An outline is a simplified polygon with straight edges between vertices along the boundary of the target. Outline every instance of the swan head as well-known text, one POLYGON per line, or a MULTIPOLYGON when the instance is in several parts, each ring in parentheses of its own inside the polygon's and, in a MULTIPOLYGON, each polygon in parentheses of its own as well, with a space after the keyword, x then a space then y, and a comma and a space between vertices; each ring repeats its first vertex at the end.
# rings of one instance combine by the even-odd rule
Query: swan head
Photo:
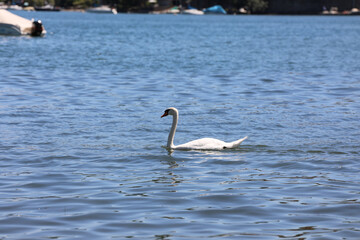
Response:
POLYGON ((178 110, 176 108, 172 107, 169 108, 165 110, 163 116, 162 114, 161 118, 165 117, 169 115, 174 115, 172 116, 177 115, 178 115, 178 110))

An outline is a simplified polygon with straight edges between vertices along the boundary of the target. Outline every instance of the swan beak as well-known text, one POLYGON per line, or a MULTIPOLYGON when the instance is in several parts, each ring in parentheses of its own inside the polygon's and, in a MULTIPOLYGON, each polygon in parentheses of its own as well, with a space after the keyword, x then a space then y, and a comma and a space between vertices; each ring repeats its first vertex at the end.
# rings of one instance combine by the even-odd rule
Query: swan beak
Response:
POLYGON ((170 109, 166 109, 164 112, 164 114, 160 117, 162 118, 169 115, 169 113, 170 109))

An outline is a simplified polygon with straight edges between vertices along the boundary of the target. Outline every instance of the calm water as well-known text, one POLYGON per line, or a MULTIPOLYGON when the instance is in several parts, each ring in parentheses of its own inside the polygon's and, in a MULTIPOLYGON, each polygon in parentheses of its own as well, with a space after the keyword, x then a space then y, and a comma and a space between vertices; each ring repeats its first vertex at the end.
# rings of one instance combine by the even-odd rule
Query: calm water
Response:
POLYGON ((360 17, 220 16, 120 15, 98 15, 62 12, 58 13, 15 12, 21 16, 42 20, 48 32, 46 38, 0 37, 0 239, 238 239, 360 239, 360 17), (159 119, 164 110, 171 106, 179 108, 180 119, 175 145, 204 136, 230 141, 249 136, 239 149, 216 152, 176 151, 171 154, 164 148, 171 123, 171 118, 159 119))

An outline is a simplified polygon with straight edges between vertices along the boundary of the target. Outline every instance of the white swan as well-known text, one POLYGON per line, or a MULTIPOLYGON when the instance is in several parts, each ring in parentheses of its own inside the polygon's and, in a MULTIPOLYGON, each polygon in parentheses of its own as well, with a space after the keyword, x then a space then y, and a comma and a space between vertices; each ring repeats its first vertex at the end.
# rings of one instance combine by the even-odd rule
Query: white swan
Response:
POLYGON ((166 116, 171 115, 173 116, 173 120, 171 129, 168 138, 167 144, 167 148, 173 149, 188 150, 221 150, 231 148, 235 148, 239 146, 247 137, 228 143, 217 139, 211 138, 204 138, 191 141, 187 143, 175 146, 173 143, 175 133, 177 126, 179 114, 178 115, 178 110, 175 108, 171 107, 171 108, 166 109, 164 113, 161 117, 161 118, 166 116))

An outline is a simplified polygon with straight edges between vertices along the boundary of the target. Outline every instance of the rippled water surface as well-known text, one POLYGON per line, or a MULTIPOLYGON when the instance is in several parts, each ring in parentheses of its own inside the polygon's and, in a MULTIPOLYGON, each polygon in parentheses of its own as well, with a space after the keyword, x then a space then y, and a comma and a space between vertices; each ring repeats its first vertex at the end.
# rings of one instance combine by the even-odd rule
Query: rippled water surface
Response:
POLYGON ((44 38, 0 37, 0 239, 242 239, 360 239, 360 234, 360 40, 360 17, 222 16, 120 15, 103 15, 63 12, 57 13, 15 12, 23 17, 42 20, 48 33, 44 38), (164 148, 171 123, 171 118, 160 118, 164 110, 172 106, 179 109, 180 117, 175 145, 203 137, 213 137, 228 141, 250 136, 238 149, 221 151, 177 151, 170 153, 164 148))

